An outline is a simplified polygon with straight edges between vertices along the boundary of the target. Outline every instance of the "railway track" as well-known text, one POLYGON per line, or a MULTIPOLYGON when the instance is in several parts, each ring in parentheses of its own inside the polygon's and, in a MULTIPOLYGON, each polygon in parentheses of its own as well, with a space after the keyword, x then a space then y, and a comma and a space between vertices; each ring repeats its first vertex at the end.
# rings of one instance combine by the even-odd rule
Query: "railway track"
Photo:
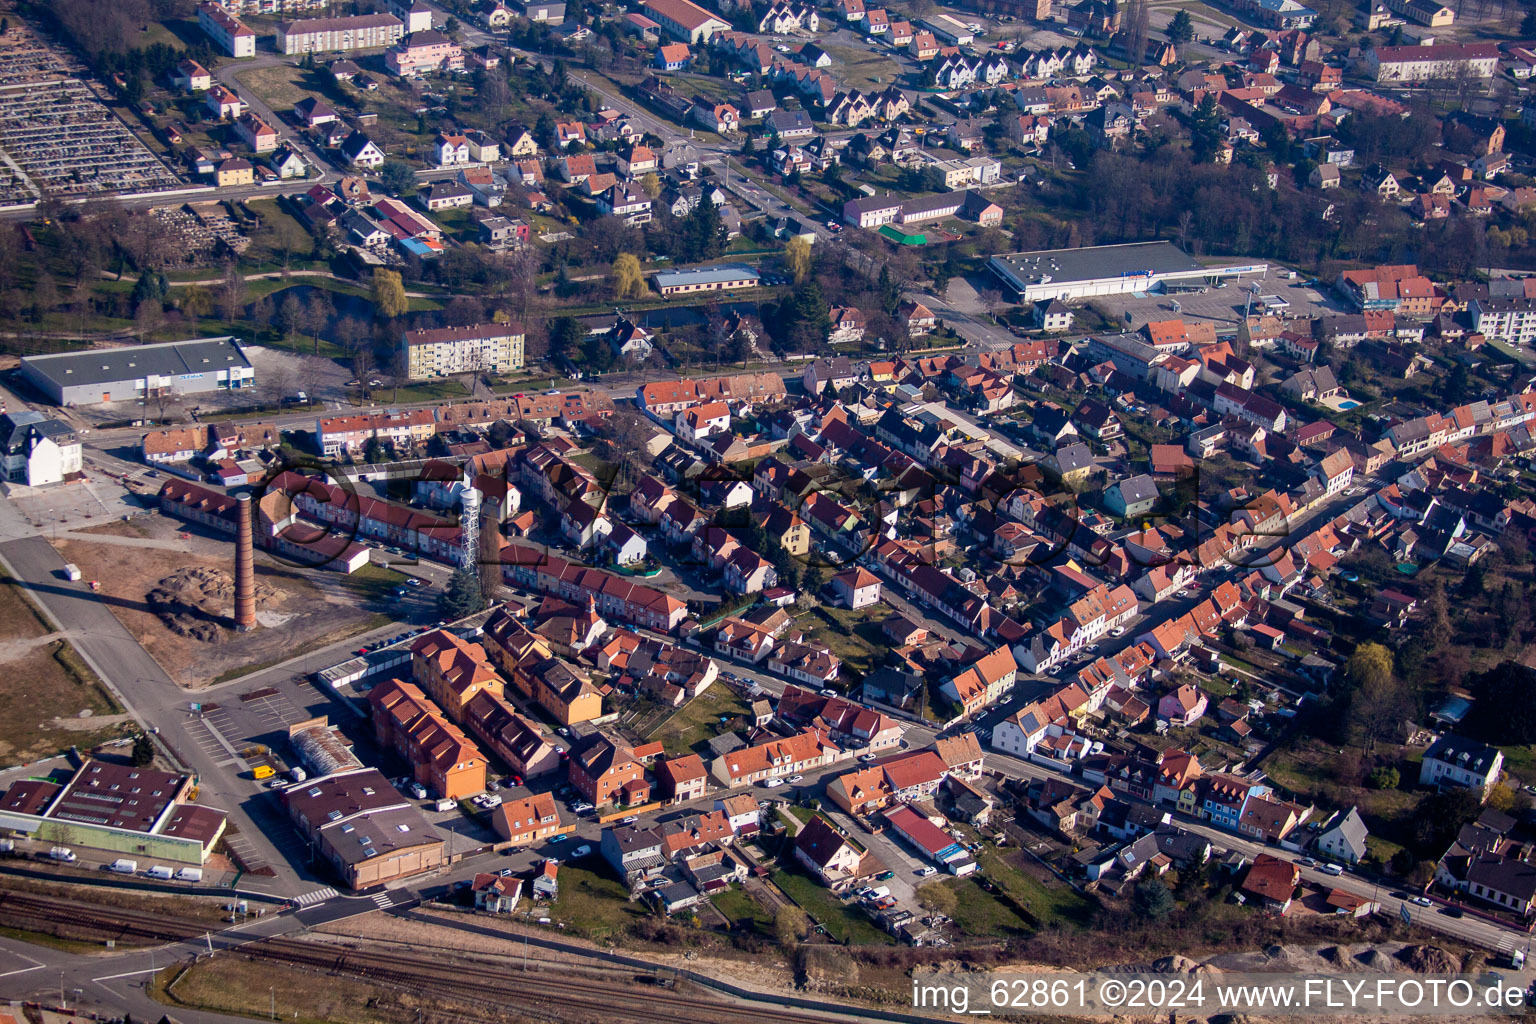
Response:
MULTIPOLYGON (((480 1024, 505 1020, 510 1012, 574 1022, 635 1022, 639 1024, 840 1024, 846 1017, 770 1005, 739 1003, 701 993, 648 984, 649 978, 599 961, 590 966, 601 974, 552 973, 539 969, 524 972, 512 963, 501 965, 466 957, 392 949, 375 953, 345 945, 283 938, 254 941, 220 953, 352 978, 394 991, 484 1011, 462 1012, 444 1009, 436 1016, 453 1024, 480 1024)), ((0 917, 17 927, 46 931, 51 926, 93 933, 103 939, 135 938, 173 942, 198 939, 219 926, 187 918, 107 906, 55 896, 0 889, 0 917)))
POLYGON ((135 938, 174 941, 197 937, 219 926, 161 914, 106 906, 54 896, 36 895, 14 890, 0 890, 0 915, 17 927, 27 928, 28 923, 66 927, 74 931, 98 932, 105 938, 135 938))
POLYGON ((276 939, 241 947, 237 955, 353 976, 414 994, 495 1010, 515 1009, 547 1013, 556 1018, 599 1021, 622 1020, 658 1024, 829 1024, 840 1018, 775 1007, 757 1007, 645 985, 634 978, 620 981, 585 978, 557 977, 469 961, 394 952, 376 954, 354 949, 326 948, 310 942, 276 939))

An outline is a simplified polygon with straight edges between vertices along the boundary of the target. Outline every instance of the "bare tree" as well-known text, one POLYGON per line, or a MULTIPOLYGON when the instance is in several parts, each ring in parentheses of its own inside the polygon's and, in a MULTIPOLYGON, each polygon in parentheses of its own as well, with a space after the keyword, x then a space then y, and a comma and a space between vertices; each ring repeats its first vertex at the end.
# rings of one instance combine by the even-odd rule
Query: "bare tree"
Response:
POLYGON ((409 367, 404 353, 399 350, 395 350, 390 357, 386 371, 386 378, 392 389, 392 402, 397 400, 399 388, 408 385, 410 380, 409 367))
POLYGON ((156 410, 157 422, 167 423, 169 414, 180 407, 182 395, 173 387, 157 390, 151 399, 156 410))
POLYGON ((368 383, 377 368, 377 361, 371 343, 359 345, 352 349, 351 364, 353 375, 357 379, 365 397, 369 394, 370 388, 368 383))
POLYGON ((276 366, 262 376, 259 387, 267 404, 274 407, 281 407, 285 399, 292 395, 295 389, 295 378, 293 370, 284 363, 276 366))
POLYGON ((302 358, 294 372, 294 380, 296 389, 304 394, 307 406, 314 407, 319 388, 323 385, 330 371, 329 361, 316 356, 302 358))
POLYGON ((316 289, 304 306, 302 321, 305 331, 312 336, 314 355, 319 356, 319 336, 335 313, 335 309, 328 292, 323 289, 316 289))
POLYGON ((219 285, 218 298, 219 311, 226 323, 233 323, 239 316, 247 297, 246 281, 234 262, 226 264, 223 280, 219 285))

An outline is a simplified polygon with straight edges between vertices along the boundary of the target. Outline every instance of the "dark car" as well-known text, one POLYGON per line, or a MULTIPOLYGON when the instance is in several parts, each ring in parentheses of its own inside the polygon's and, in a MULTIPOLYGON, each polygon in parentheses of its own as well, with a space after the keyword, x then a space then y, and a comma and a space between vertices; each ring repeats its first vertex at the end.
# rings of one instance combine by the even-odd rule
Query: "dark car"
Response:
POLYGON ((1455 906, 1446 906, 1441 909, 1440 913, 1451 918, 1461 918, 1465 915, 1461 907, 1455 906))

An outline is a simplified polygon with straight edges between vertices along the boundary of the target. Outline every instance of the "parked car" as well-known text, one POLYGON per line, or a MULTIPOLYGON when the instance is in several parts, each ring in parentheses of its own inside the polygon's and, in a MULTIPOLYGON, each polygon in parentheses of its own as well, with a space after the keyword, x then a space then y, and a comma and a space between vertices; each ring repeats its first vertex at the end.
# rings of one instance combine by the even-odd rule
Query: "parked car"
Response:
POLYGON ((1428 907, 1432 906, 1432 901, 1423 895, 1410 898, 1408 902, 1421 907, 1428 907))
POLYGON ((418 782, 410 784, 410 792, 413 797, 417 799, 426 799, 428 792, 424 786, 418 782))
POLYGON ((639 818, 635 815, 629 815, 620 820, 619 824, 624 825, 629 825, 638 822, 639 818))
POLYGON ((578 859, 590 855, 592 851, 590 845, 584 844, 575 848, 569 855, 569 859, 578 859))
POLYGON ((764 788, 771 789, 780 787, 784 785, 783 781, 779 779, 769 779, 762 782, 761 784, 764 788))
POLYGON ((786 781, 789 783, 798 783, 804 780, 804 776, 800 774, 796 774, 788 777, 786 781))
POLYGON ((937 873, 937 869, 932 866, 926 865, 916 870, 916 874, 921 877, 928 877, 937 873))

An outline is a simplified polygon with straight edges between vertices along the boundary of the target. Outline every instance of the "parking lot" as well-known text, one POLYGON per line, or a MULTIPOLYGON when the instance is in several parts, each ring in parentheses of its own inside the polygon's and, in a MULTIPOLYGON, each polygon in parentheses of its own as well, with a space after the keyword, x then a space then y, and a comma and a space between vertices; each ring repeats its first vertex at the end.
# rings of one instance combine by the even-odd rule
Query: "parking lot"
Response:
POLYGON ((1129 314, 1133 330, 1150 321, 1179 317, 1194 321, 1210 321, 1220 325, 1234 326, 1240 323, 1246 308, 1256 315, 1267 312, 1286 318, 1307 319, 1350 312, 1328 286, 1308 287, 1302 277, 1291 280, 1288 271, 1273 268, 1262 278, 1249 277, 1201 292, 1189 292, 1170 295, 1141 293, 1099 297, 1091 300, 1096 309, 1114 316, 1129 314), (1285 306, 1266 310, 1265 297, 1276 296, 1285 306), (1254 284, 1258 285, 1257 295, 1250 291, 1254 284))

